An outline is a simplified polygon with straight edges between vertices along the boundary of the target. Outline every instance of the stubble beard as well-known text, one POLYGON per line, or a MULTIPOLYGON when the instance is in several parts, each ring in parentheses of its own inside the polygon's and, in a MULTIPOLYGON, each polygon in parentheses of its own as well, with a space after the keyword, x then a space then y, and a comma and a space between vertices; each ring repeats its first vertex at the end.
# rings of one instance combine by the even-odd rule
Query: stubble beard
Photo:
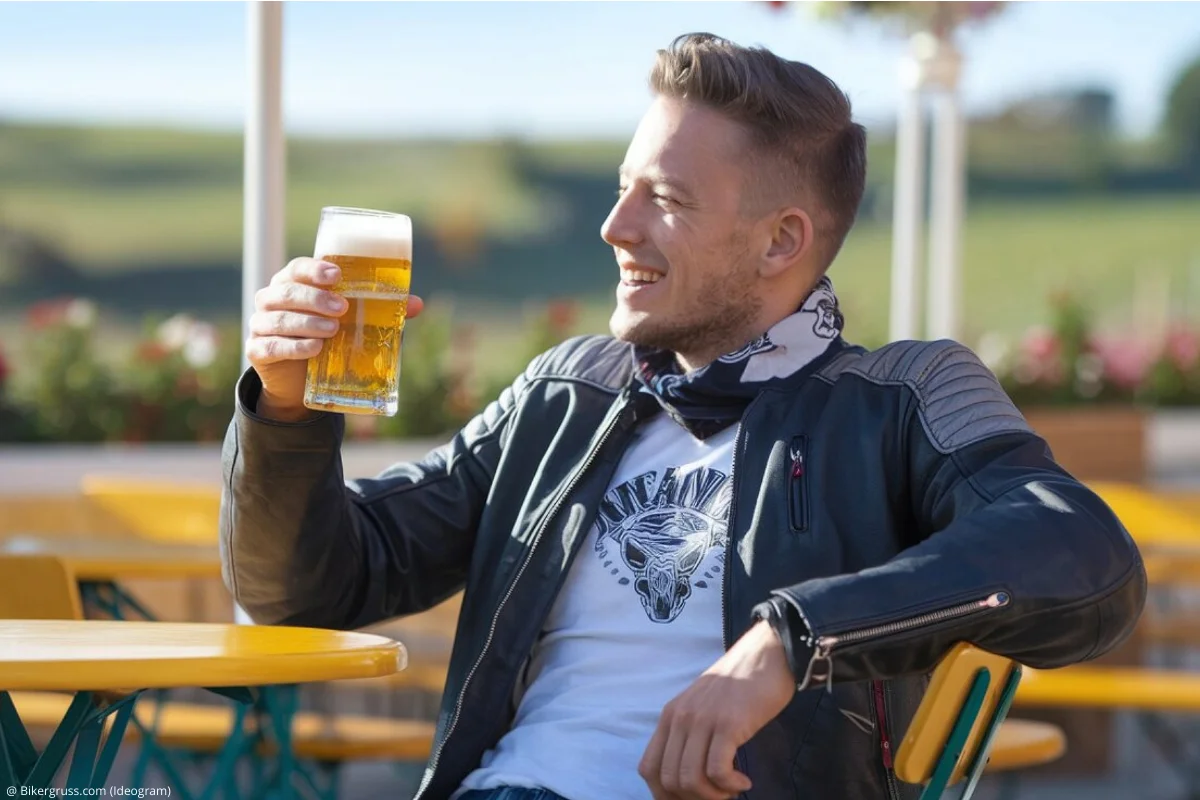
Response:
POLYGON ((609 323, 614 337, 635 345, 670 351, 680 355, 693 365, 702 365, 741 347, 762 331, 754 331, 755 321, 759 318, 763 303, 755 292, 753 271, 744 257, 737 260, 737 267, 721 274, 723 279, 707 287, 703 295, 689 298, 686 307, 672 310, 668 316, 650 315, 635 321, 626 319, 619 308, 615 311, 609 323))

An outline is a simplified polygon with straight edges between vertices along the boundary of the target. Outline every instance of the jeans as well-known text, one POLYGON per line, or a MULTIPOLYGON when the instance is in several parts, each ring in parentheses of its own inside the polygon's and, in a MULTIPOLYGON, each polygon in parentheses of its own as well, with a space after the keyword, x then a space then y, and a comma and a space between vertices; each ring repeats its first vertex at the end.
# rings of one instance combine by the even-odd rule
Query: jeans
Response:
POLYGON ((493 789, 470 790, 459 796, 458 800, 565 800, 567 799, 547 789, 536 789, 517 787, 500 787, 493 789))

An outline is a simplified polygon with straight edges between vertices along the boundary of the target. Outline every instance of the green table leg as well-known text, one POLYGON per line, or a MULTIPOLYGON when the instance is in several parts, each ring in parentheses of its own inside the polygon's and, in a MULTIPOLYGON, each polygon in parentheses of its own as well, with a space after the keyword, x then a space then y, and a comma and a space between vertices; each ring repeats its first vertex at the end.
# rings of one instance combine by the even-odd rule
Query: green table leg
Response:
POLYGON ((245 722, 249 707, 243 704, 238 704, 235 710, 235 718, 230 736, 217 757, 210 780, 200 795, 200 800, 212 800, 218 791, 223 791, 226 797, 236 796, 236 769, 243 756, 256 757, 254 750, 259 737, 255 734, 247 736, 245 722))
POLYGON ((108 581, 80 582, 81 599, 86 608, 97 610, 107 616, 117 620, 126 620, 130 619, 152 621, 157 618, 133 596, 121 588, 119 584, 108 581))
POLYGON ((8 786, 49 787, 74 743, 75 749, 67 780, 68 788, 99 787, 104 783, 114 761, 137 697, 137 692, 111 704, 99 705, 91 692, 78 692, 43 752, 38 755, 7 692, 0 692, 0 737, 3 753, 0 763, 0 780, 7 781, 8 786), (113 724, 100 750, 106 718, 114 714, 113 724))
POLYGON ((263 687, 261 694, 262 703, 270 721, 271 732, 278 748, 275 796, 282 800, 290 800, 294 795, 294 782, 296 771, 296 761, 293 750, 293 744, 291 727, 298 703, 298 687, 294 685, 276 685, 263 687))
POLYGON ((14 705, 7 691, 0 694, 0 741, 3 754, 0 764, 0 781, 7 786, 16 786, 24 783, 37 761, 38 755, 21 721, 14 705))

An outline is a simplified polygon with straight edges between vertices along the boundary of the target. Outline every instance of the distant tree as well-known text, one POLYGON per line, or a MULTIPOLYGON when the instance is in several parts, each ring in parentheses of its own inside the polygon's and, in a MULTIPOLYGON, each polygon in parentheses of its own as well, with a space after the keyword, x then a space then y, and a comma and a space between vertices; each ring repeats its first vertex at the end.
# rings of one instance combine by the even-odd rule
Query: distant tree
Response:
POLYGON ((1182 71, 1175 81, 1168 95, 1164 124, 1165 131, 1179 149, 1180 154, 1188 165, 1195 170, 1200 170, 1200 58, 1197 58, 1182 71))

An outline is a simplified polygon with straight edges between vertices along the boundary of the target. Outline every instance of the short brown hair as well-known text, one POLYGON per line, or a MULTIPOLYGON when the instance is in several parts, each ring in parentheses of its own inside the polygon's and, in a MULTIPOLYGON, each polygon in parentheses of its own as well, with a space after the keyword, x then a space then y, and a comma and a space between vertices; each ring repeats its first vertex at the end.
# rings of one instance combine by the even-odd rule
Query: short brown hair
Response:
POLYGON ((832 80, 808 64, 784 59, 763 48, 747 48, 708 33, 691 33, 676 38, 667 50, 659 50, 650 77, 650 88, 658 95, 698 102, 745 126, 759 155, 767 158, 765 174, 780 176, 774 183, 786 196, 812 188, 824 214, 812 213, 815 227, 827 237, 822 249, 826 267, 832 262, 854 222, 864 192, 866 173, 866 130, 852 120, 850 99, 832 80))

